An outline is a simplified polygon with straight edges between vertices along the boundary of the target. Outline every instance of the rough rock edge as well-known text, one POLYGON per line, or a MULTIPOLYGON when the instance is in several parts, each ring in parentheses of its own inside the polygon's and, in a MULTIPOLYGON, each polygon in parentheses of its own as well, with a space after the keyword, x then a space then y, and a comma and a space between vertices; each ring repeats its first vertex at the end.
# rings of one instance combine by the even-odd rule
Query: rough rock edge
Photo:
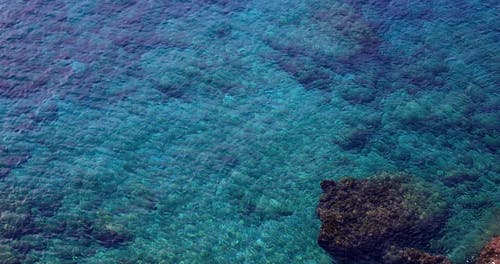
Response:
POLYGON ((482 249, 476 262, 476 264, 490 264, 494 263, 496 264, 500 264, 500 236, 496 236, 491 239, 482 249))

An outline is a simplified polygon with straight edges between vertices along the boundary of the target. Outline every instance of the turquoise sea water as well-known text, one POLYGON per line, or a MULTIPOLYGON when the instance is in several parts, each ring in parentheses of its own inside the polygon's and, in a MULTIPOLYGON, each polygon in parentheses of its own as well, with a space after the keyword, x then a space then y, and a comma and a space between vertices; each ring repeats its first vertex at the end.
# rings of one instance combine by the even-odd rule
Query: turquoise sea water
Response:
POLYGON ((500 165, 498 151, 500 144, 500 7, 497 1, 480 0, 377 0, 236 1, 222 0, 164 1, 108 0, 94 1, 0 0, 0 263, 332 263, 332 259, 316 244, 320 223, 315 212, 321 190, 318 183, 323 179, 364 178, 382 172, 406 172, 433 185, 449 205, 449 217, 441 233, 430 242, 429 250, 446 255, 456 263, 466 263, 491 236, 500 234, 500 165))

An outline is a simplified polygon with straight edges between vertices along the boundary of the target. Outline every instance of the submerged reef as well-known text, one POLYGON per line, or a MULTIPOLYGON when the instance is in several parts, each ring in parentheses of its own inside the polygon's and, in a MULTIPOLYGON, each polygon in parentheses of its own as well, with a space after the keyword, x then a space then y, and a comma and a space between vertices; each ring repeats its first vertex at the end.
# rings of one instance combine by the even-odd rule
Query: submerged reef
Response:
POLYGON ((426 252, 413 248, 395 249, 397 248, 393 247, 387 251, 383 258, 384 263, 401 264, 401 263, 408 264, 451 264, 452 262, 444 256, 440 255, 432 255, 426 252))
POLYGON ((479 264, 483 264, 500 263, 500 236, 495 236, 497 237, 492 238, 485 246, 480 253, 476 263, 479 264))
POLYGON ((430 240, 434 238, 446 220, 446 205, 438 194, 421 183, 412 182, 409 177, 402 175, 381 174, 373 178, 360 180, 351 178, 346 178, 337 182, 329 180, 322 181, 321 185, 323 192, 318 205, 317 212, 322 223, 318 241, 319 245, 337 260, 343 263, 371 263, 375 260, 379 263, 451 263, 443 257, 430 255, 420 250, 425 250, 430 240))
POLYGON ((0 146, 0 179, 8 176, 12 169, 17 167, 28 161, 32 154, 28 153, 14 153, 1 145, 0 146))

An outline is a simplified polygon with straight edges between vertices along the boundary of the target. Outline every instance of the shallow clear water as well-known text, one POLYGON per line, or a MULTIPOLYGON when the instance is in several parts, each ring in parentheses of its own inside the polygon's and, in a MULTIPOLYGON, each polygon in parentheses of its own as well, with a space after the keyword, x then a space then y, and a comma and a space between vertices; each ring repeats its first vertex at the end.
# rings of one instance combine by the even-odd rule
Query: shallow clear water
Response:
POLYGON ((450 215, 441 235, 432 240, 430 248, 464 264, 490 236, 500 233, 500 165, 498 151, 500 144, 500 63, 499 4, 495 1, 318 0, 296 1, 230 1, 226 0, 162 1, 98 1, 0 0, 0 263, 332 263, 331 259, 316 243, 320 223, 315 213, 322 180, 349 176, 364 178, 380 172, 405 172, 433 184, 450 204, 450 215))

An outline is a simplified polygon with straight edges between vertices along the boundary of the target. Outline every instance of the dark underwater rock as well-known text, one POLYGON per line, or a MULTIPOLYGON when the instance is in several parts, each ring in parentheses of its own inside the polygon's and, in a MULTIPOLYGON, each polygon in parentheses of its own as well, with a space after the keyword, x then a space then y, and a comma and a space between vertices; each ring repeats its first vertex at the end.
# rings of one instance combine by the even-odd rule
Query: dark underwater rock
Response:
POLYGON ((441 179, 440 179, 443 183, 444 184, 449 187, 455 187, 456 185, 463 184, 469 182, 473 182, 477 181, 480 176, 476 174, 458 171, 450 173, 441 179))
POLYGON ((18 255, 10 246, 1 244, 0 247, 0 263, 5 264, 17 264, 21 263, 21 262, 18 257, 18 255))
POLYGON ((4 177, 8 176, 9 172, 10 174, 11 169, 9 168, 0 168, 0 178, 4 178, 4 177))
POLYGON ((334 139, 334 143, 338 144, 342 149, 347 151, 354 150, 359 150, 363 149, 369 140, 373 133, 368 129, 362 126, 358 126, 356 127, 351 127, 346 129, 334 139))
POLYGON ((493 152, 496 152, 500 147, 500 136, 496 135, 485 135, 482 139, 482 141, 486 146, 489 149, 493 152))
POLYGON ((228 36, 232 33, 233 29, 233 28, 231 25, 231 24, 224 22, 220 22, 210 27, 209 31, 209 35, 215 38, 223 38, 228 36))
POLYGON ((32 217, 28 212, 22 213, 18 213, 10 211, 2 211, 0 214, 0 236, 7 238, 18 238, 25 234, 29 233, 33 231, 32 221, 32 217))
POLYGON ((495 236, 497 237, 492 238, 484 247, 480 253, 480 254, 476 262, 476 264, 483 264, 500 263, 500 236, 495 236))
POLYGON ((22 155, 9 155, 4 157, 0 157, 0 166, 6 167, 13 168, 22 164, 26 162, 31 156, 30 154, 24 154, 22 155))
POLYGON ((410 247, 415 248, 425 248, 431 238, 435 237, 445 219, 445 206, 436 195, 425 187, 411 183, 408 177, 397 175, 390 175, 386 174, 370 179, 364 179, 360 180, 347 178, 337 182, 326 180, 321 183, 323 191, 317 210, 320 219, 322 223, 318 241, 319 245, 337 260, 343 263, 372 263, 376 261, 383 264, 383 258, 389 248, 393 247, 400 248, 410 247))
POLYGON ((53 216, 60 207, 61 207, 64 196, 60 192, 52 191, 45 191, 38 199, 34 199, 30 201, 30 206, 31 210, 37 214, 38 216, 49 217, 53 216))
POLYGON ((162 93, 169 98, 174 98, 181 99, 186 97, 187 84, 183 82, 183 83, 178 84, 162 82, 158 82, 155 87, 158 90, 162 93))
POLYGON ((31 157, 31 154, 29 153, 16 154, 12 153, 5 147, 0 145, 0 178, 4 178, 4 177, 8 176, 12 169, 17 167, 28 161, 31 157))
POLYGON ((432 255, 423 251, 412 248, 408 248, 400 249, 390 248, 384 257, 384 263, 395 264, 452 264, 452 262, 444 256, 440 255, 432 255))
POLYGON ((93 228, 91 233, 98 243, 105 247, 113 247, 121 245, 129 241, 133 238, 132 234, 124 227, 120 225, 116 224, 108 224, 102 225, 97 223, 93 228))
POLYGON ((46 121, 50 122, 51 121, 57 120, 58 116, 58 106, 55 104, 49 104, 49 105, 41 107, 40 108, 37 112, 38 113, 33 114, 32 119, 33 121, 37 123, 46 121))
POLYGON ((371 89, 367 87, 356 85, 346 85, 348 86, 338 88, 340 95, 343 99, 352 103, 368 103, 374 100, 376 96, 375 89, 371 89))

